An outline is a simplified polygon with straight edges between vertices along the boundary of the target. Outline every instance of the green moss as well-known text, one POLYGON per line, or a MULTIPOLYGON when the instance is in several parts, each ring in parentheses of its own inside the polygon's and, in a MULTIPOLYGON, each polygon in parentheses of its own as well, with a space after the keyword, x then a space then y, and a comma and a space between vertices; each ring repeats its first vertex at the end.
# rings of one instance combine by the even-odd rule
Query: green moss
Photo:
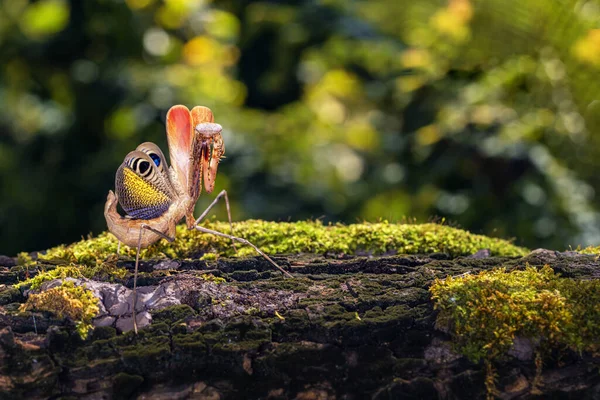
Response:
POLYGON ((430 289, 436 309, 440 310, 437 324, 451 328, 459 351, 475 362, 484 359, 488 361, 502 357, 511 347, 516 336, 525 337, 551 348, 565 346, 577 351, 597 351, 600 347, 597 339, 600 335, 600 281, 594 280, 583 281, 558 277, 549 266, 539 269, 528 267, 522 271, 507 272, 503 268, 460 277, 449 277, 443 280, 436 280, 430 289))
POLYGON ((84 277, 81 268, 73 265, 68 266, 60 266, 43 271, 39 273, 32 278, 26 280, 15 285, 16 288, 27 286, 31 289, 35 290, 39 289, 44 282, 50 281, 56 279, 64 279, 68 277, 75 278, 79 278, 84 277))
POLYGON ((168 361, 170 357, 170 347, 167 336, 163 344, 156 341, 150 346, 142 346, 144 345, 133 346, 129 349, 123 349, 122 354, 123 362, 127 368, 142 374, 147 374, 156 368, 156 365, 162 365, 165 369, 168 368, 168 361))
POLYGON ((114 398, 120 399, 124 399, 131 398, 135 391, 140 387, 144 380, 142 376, 136 375, 132 375, 122 372, 116 374, 113 380, 114 383, 113 388, 114 392, 113 393, 114 398))
POLYGON ((215 276, 211 274, 202 274, 201 277, 203 279, 206 281, 209 281, 219 284, 227 282, 225 278, 215 276))
POLYGON ((104 281, 109 281, 115 279, 123 279, 127 275, 127 271, 125 268, 121 268, 116 265, 117 257, 114 255, 107 258, 106 262, 97 262, 95 266, 91 268, 84 268, 84 277, 92 279, 90 278, 98 279, 104 281))
MULTIPOLYGON (((392 251, 402 254, 444 252, 454 256, 473 254, 481 249, 490 249, 493 255, 508 256, 524 255, 529 251, 514 245, 507 241, 473 234, 463 230, 433 223, 421 224, 391 224, 386 222, 345 225, 340 224, 324 225, 319 221, 305 221, 292 223, 250 220, 234 224, 234 234, 247 239, 269 254, 312 253, 341 253, 352 254, 359 251, 380 254, 392 251)), ((255 256, 253 248, 239 245, 234 249, 229 239, 189 230, 181 224, 177 229, 176 241, 172 243, 162 240, 141 252, 141 257, 160 257, 181 258, 202 255, 214 260, 216 254, 223 256, 255 256)), ((116 253, 118 243, 115 237, 108 233, 102 233, 98 237, 81 241, 68 246, 61 246, 50 249, 40 259, 47 261, 82 264, 93 266, 105 260, 116 253)), ((229 223, 205 221, 202 226, 222 232, 230 232, 229 223)), ((135 249, 122 245, 120 254, 135 257, 135 249)))
POLYGON ((17 259, 17 263, 18 265, 23 266, 32 265, 34 262, 31 256, 26 252, 22 252, 18 254, 17 259))
POLYGON ((99 326, 101 327, 97 327, 93 330, 91 339, 92 341, 101 340, 106 340, 112 338, 116 336, 116 329, 111 326, 99 326))
MULTIPOLYGON (((67 246, 63 245, 50 249, 43 255, 39 255, 40 260, 56 262, 57 261, 67 264, 72 263, 89 265, 94 267, 98 261, 102 261, 108 258, 108 256, 116 254, 117 250, 118 242, 114 236, 105 232, 95 238, 91 238, 77 242, 67 246)), ((135 252, 131 249, 124 247, 120 253, 135 256, 135 252)))
POLYGON ((154 322, 162 321, 170 324, 181 320, 187 317, 196 315, 196 312, 188 305, 183 304, 181 305, 176 305, 168 307, 153 313, 153 318, 154 322))
POLYGON ((209 253, 206 253, 200 257, 201 260, 210 261, 214 261, 218 259, 218 255, 219 254, 207 252, 209 253))
POLYGON ((92 327, 91 321, 97 314, 99 310, 97 303, 98 301, 94 296, 91 291, 82 286, 75 286, 73 282, 65 281, 62 285, 45 291, 38 294, 31 294, 25 303, 21 306, 20 311, 44 311, 53 313, 60 318, 67 317, 74 321, 78 332, 82 338, 87 337, 88 332, 92 327))
POLYGON ((114 263, 107 262, 100 263, 94 267, 88 267, 84 265, 73 264, 67 265, 61 265, 54 267, 50 267, 40 272, 32 278, 23 281, 15 285, 15 287, 28 287, 33 290, 39 289, 44 282, 51 281, 57 279, 64 279, 68 277, 75 278, 93 278, 105 281, 114 278, 124 278, 127 272, 124 268, 118 268, 114 263))
POLYGON ((11 286, 4 287, 0 287, 0 306, 3 306, 12 303, 16 302, 21 301, 22 297, 23 297, 21 293, 18 289, 11 286))
POLYGON ((600 255, 600 246, 589 246, 583 249, 577 248, 576 251, 582 254, 600 255))

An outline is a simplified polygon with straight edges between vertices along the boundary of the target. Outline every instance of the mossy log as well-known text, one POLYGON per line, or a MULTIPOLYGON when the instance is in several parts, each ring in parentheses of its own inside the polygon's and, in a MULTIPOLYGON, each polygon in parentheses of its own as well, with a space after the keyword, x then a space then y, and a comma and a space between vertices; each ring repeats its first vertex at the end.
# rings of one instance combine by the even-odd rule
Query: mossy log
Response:
MULTIPOLYGON (((139 286, 177 285, 180 303, 151 312, 153 321, 136 335, 131 331, 120 333, 114 325, 93 328, 86 339, 82 339, 73 321, 45 312, 17 312, 26 298, 25 286, 17 289, 13 285, 48 267, 47 261, 28 260, 26 267, 5 265, 0 271, 0 399, 84 398, 89 399, 226 399, 249 398, 280 399, 479 399, 494 396, 504 399, 550 398, 600 399, 600 356, 593 352, 578 353, 563 348, 544 355, 543 366, 536 365, 535 349, 525 342, 494 363, 495 394, 486 389, 486 367, 483 362, 475 363, 458 353, 448 328, 438 326, 429 288, 435 279, 505 267, 508 271, 549 265, 554 271, 569 279, 600 279, 600 263, 595 255, 541 250, 522 256, 493 256, 484 248, 470 255, 440 253, 403 255, 307 254, 276 255, 275 260, 295 276, 287 280, 260 257, 203 259, 152 259, 143 261, 139 286)), ((110 281, 132 287, 133 261, 127 257, 109 261, 127 274, 110 276, 110 281)))

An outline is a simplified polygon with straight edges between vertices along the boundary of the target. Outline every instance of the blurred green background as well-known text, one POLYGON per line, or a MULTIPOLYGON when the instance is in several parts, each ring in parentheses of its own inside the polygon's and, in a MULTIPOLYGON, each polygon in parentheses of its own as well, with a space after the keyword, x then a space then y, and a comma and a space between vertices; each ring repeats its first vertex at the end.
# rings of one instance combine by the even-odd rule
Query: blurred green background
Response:
MULTIPOLYGON (((125 154, 144 141, 153 141, 166 150, 163 118, 172 104, 210 106, 225 129, 226 159, 221 163, 215 193, 224 188, 231 194, 234 219, 294 220, 321 217, 326 221, 425 221, 439 217, 477 233, 516 239, 516 244, 557 248, 600 243, 600 205, 595 195, 600 188, 600 1, 566 0, 364 0, 261 1, 143 0, 4 0, 0 2, 0 255, 42 249, 106 229, 102 208, 108 190, 114 188, 114 175, 125 154)), ((207 205, 215 194, 202 196, 197 211, 207 205)))

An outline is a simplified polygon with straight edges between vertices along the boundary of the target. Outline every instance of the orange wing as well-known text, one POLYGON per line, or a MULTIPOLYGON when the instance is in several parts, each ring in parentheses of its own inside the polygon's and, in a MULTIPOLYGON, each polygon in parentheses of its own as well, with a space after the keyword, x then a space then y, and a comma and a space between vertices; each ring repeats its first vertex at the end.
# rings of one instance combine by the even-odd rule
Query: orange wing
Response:
POLYGON ((175 105, 167 112, 167 135, 171 164, 175 171, 177 178, 182 189, 196 199, 201 189, 200 187, 201 172, 200 147, 195 142, 194 128, 199 124, 205 122, 214 122, 214 117, 212 112, 209 108, 201 106, 195 106, 190 113, 186 106, 180 105, 175 105))
POLYGON ((196 106, 191 111, 193 122, 193 127, 194 127, 201 123, 207 122, 214 123, 214 117, 212 112, 209 108, 201 106, 196 106))
POLYGON ((167 114, 167 120, 166 124, 167 130, 167 135, 171 164, 175 171, 179 183, 182 189, 187 192, 188 188, 188 180, 190 168, 190 156, 193 138, 193 132, 192 117, 188 108, 182 105, 177 105, 170 108, 167 114))

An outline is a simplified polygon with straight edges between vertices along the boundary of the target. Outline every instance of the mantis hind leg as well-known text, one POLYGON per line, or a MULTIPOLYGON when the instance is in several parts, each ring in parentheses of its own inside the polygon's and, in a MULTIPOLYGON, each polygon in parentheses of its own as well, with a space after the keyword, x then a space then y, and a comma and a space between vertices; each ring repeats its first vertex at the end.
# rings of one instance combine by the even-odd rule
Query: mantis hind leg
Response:
POLYGON ((136 317, 137 295, 137 280, 139 265, 139 258, 141 249, 141 245, 144 229, 151 231, 156 234, 169 241, 173 243, 174 239, 155 229, 146 224, 141 224, 139 231, 138 243, 137 247, 134 274, 133 301, 132 312, 133 326, 136 336, 138 332, 136 317))
POLYGON ((286 271, 276 263, 266 254, 262 251, 256 246, 247 240, 246 239, 223 233, 206 228, 202 227, 196 225, 195 227, 198 231, 215 235, 231 239, 232 241, 236 241, 251 247, 258 253, 263 257, 286 276, 292 278, 294 277, 290 273, 286 271))

